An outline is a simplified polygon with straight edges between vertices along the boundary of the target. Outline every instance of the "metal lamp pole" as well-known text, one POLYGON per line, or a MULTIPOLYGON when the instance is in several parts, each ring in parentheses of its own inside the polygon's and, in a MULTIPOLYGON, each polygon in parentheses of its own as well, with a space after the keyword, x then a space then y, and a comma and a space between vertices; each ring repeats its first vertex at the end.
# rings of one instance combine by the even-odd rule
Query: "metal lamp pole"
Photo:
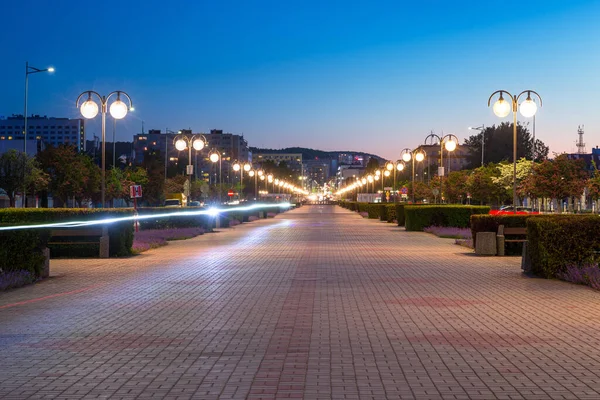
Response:
POLYGON ((404 162, 408 162, 412 160, 412 203, 415 204, 415 161, 420 162, 425 159, 425 154, 420 150, 413 150, 406 148, 401 151, 401 157, 404 162))
POLYGON ((481 124, 483 125, 476 127, 470 127, 467 129, 472 130, 476 130, 480 132, 481 132, 482 137, 481 141, 482 143, 481 156, 481 165, 483 168, 484 162, 484 157, 485 137, 485 125, 481 124))
POLYGON ((443 151, 445 147, 448 152, 453 152, 458 144, 458 139, 455 135, 451 134, 447 134, 441 138, 440 143, 440 162, 442 165, 442 170, 443 174, 440 177, 440 194, 443 199, 443 195, 444 197, 443 190, 443 180, 445 175, 445 169, 443 165, 443 151))
POLYGON ((101 130, 102 153, 101 160, 101 198, 102 208, 105 208, 105 169, 106 165, 105 152, 106 120, 107 102, 111 96, 116 95, 117 99, 110 105, 110 114, 115 119, 121 119, 125 117, 128 111, 133 111, 133 104, 129 95, 122 91, 113 91, 106 96, 102 96, 94 91, 85 91, 79 95, 76 101, 76 107, 80 108, 81 113, 85 119, 93 119, 98 113, 98 104, 92 100, 92 95, 96 96, 100 102, 102 119, 101 130), (88 95, 87 100, 80 104, 81 97, 88 95), (129 106, 121 100, 121 95, 127 99, 129 106))
MULTIPOLYGON (((28 97, 28 79, 29 75, 42 72, 48 72, 52 73, 56 70, 52 67, 49 67, 45 69, 40 69, 33 67, 29 66, 28 62, 26 62, 25 75, 25 81, 24 104, 24 127, 23 131, 24 137, 24 145, 23 149, 25 156, 27 155, 26 151, 27 145, 27 131, 28 97)), ((23 182, 24 186, 23 195, 23 209, 26 204, 26 197, 25 174, 25 168, 23 171, 23 182)))
POLYGON ((535 94, 540 102, 540 108, 542 105, 542 98, 538 93, 532 90, 526 90, 517 95, 513 95, 504 90, 498 90, 491 94, 488 100, 488 107, 490 106, 492 97, 499 93, 499 99, 494 103, 493 108, 494 114, 501 118, 506 117, 512 110, 513 114, 513 211, 516 215, 517 210, 516 209, 518 201, 516 187, 516 173, 517 151, 517 112, 520 111, 522 116, 527 118, 532 117, 537 113, 537 106, 531 97, 531 93, 535 94), (518 102, 520 97, 527 92, 527 98, 519 106, 518 102), (506 94, 510 99, 511 104, 503 98, 503 94, 506 94))

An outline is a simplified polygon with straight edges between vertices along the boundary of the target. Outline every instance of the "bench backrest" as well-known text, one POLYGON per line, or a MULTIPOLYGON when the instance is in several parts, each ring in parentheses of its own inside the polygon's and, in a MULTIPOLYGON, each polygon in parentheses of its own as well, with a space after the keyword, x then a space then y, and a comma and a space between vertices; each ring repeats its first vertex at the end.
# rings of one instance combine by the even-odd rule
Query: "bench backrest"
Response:
POLYGON ((50 235, 52 237, 66 237, 87 236, 103 236, 105 228, 88 228, 84 229, 76 228, 68 228, 64 229, 55 229, 51 230, 50 235))
POLYGON ((498 230, 498 235, 527 235, 527 228, 523 227, 504 227, 504 225, 499 225, 498 230))

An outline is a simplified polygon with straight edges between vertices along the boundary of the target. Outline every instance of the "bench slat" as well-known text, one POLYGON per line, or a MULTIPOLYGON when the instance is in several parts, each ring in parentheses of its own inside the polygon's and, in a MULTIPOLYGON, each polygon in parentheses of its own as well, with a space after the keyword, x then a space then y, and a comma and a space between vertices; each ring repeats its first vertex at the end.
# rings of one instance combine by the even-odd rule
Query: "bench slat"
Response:
POLYGON ((102 229, 61 229, 59 230, 51 230, 50 235, 52 237, 67 237, 88 236, 102 236, 103 234, 102 229))
POLYGON ((518 227, 513 228, 509 227, 505 227, 504 230, 504 234, 507 235, 526 235, 527 233, 527 229, 525 228, 516 228, 518 227))

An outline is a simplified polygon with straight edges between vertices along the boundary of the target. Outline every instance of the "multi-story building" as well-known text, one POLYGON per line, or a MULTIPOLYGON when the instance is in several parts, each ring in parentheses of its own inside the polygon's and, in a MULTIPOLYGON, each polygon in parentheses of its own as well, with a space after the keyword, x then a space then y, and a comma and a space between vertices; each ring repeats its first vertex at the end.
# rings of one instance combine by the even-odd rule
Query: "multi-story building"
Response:
MULTIPOLYGON (((237 135, 229 133, 225 133, 221 130, 211 130, 209 134, 201 134, 206 138, 207 142, 206 148, 199 152, 192 150, 194 173, 197 178, 221 180, 223 182, 231 182, 233 178, 231 166, 236 159, 241 162, 250 161, 251 157, 247 142, 242 135, 237 135), (222 156, 218 166, 209 161, 209 154, 215 150, 222 156)), ((197 135, 190 130, 181 130, 176 133, 170 131, 166 133, 153 129, 146 133, 134 135, 133 143, 135 162, 139 164, 143 162, 145 152, 156 152, 160 154, 167 154, 168 158, 165 162, 178 162, 180 155, 187 157, 188 150, 184 150, 183 154, 175 148, 174 141, 177 135, 182 134, 190 136, 197 135)))
MULTIPOLYGON (((27 122, 28 140, 27 147, 33 149, 40 149, 40 145, 32 146, 29 145, 30 142, 40 142, 47 146, 57 146, 63 144, 75 146, 79 152, 85 150, 85 128, 84 119, 77 118, 73 119, 33 115, 27 118, 27 122)), ((12 140, 19 141, 23 147, 24 118, 23 115, 14 115, 5 119, 0 119, 0 141, 8 141, 12 140)), ((32 154, 29 150, 27 154, 32 154)))
POLYGON ((308 186, 313 188, 317 186, 322 186, 327 183, 331 175, 331 160, 327 159, 316 159, 314 160, 307 160, 303 162, 304 176, 306 176, 308 186))

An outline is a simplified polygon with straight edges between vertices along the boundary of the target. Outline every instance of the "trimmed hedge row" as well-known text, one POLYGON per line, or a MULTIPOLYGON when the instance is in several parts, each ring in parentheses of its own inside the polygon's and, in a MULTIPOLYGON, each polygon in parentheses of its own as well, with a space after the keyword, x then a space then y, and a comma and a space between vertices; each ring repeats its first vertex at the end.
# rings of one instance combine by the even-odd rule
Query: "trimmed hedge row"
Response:
POLYGON ((567 265, 575 265, 580 268, 587 264, 599 262, 600 240, 598 233, 600 229, 600 220, 599 216, 581 215, 544 215, 527 219, 528 249, 531 259, 531 269, 534 274, 548 278, 552 278, 565 271, 567 265))
MULTIPOLYGON (((48 245, 51 228, 36 229, 0 231, 0 268, 4 274, 17 271, 26 271, 33 274, 32 280, 39 278, 44 265, 43 248, 50 247, 53 254, 59 254, 67 251, 71 254, 82 252, 86 254, 93 250, 94 246, 84 245, 80 246, 48 245)), ((117 218, 132 215, 132 209, 12 209, 0 209, 0 225, 31 225, 58 222, 87 221, 105 218, 117 218)), ((131 254, 133 241, 133 223, 129 221, 112 223, 108 225, 109 245, 110 256, 122 256, 131 254)))
POLYGON ((407 231, 422 231, 424 227, 433 226, 441 226, 465 228, 469 227, 471 214, 485 214, 489 213, 490 207, 486 206, 443 205, 407 205, 404 207, 405 219, 405 227, 407 231))

